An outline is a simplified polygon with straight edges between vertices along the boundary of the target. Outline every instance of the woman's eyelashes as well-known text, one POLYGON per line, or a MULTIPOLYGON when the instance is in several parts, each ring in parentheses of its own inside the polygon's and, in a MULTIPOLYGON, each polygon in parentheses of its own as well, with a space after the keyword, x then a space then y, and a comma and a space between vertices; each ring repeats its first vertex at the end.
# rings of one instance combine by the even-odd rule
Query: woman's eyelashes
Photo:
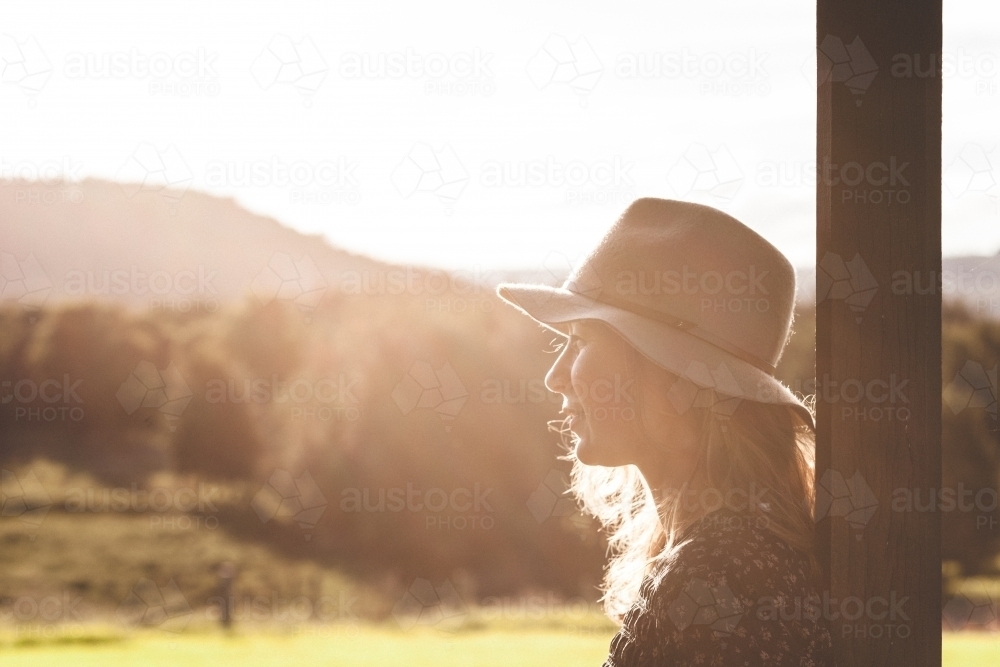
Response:
POLYGON ((566 346, 566 341, 560 341, 558 342, 554 341, 550 344, 551 346, 549 352, 557 355, 561 353, 566 346))

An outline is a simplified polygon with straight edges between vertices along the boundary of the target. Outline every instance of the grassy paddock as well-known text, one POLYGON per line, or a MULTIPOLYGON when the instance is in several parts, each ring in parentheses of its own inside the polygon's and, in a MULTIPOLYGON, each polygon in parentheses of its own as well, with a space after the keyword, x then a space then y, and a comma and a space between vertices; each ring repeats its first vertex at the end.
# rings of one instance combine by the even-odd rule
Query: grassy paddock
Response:
MULTIPOLYGON (((61 667, 68 664, 80 667, 110 667, 137 664, 153 667, 215 667, 220 664, 238 664, 242 667, 297 667, 302 664, 362 667, 381 667, 392 664, 443 667, 575 667, 601 664, 606 656, 611 633, 606 627, 584 625, 575 632, 569 628, 468 629, 450 633, 424 628, 402 631, 396 628, 363 624, 303 627, 282 634, 274 629, 225 635, 217 631, 197 631, 174 635, 160 631, 144 631, 128 634, 97 628, 65 633, 44 639, 6 635, 0 642, 3 667, 61 667)), ((1000 664, 1000 634, 948 633, 944 635, 943 664, 949 667, 1000 664)))
POLYGON ((945 633, 942 651, 943 665, 950 667, 968 666, 975 667, 990 665, 1000 665, 1000 634, 992 633, 945 633))
POLYGON ((7 645, 0 650, 4 667, 60 667, 69 664, 79 667, 109 667, 139 664, 150 667, 215 667, 221 664, 238 664, 242 667, 298 667, 303 664, 374 667, 396 664, 412 666, 515 667, 601 664, 607 652, 609 636, 572 634, 555 630, 517 631, 489 630, 449 634, 428 630, 401 631, 369 626, 334 626, 284 635, 269 634, 224 636, 216 633, 170 637, 163 633, 138 633, 129 637, 91 642, 84 638, 72 643, 40 643, 32 645, 7 645))

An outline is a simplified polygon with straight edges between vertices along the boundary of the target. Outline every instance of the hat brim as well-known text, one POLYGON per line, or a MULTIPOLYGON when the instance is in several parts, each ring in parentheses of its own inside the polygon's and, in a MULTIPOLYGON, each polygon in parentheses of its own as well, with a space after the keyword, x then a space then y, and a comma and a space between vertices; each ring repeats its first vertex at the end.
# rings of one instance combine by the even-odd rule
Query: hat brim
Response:
POLYGON ((673 327, 560 287, 524 284, 502 283, 497 288, 498 296, 540 324, 561 335, 567 336, 569 322, 586 319, 598 320, 610 326, 651 361, 702 389, 712 389, 716 394, 733 399, 785 404, 796 410, 811 427, 815 428, 814 417, 806 404, 776 378, 751 364, 699 338, 673 327))

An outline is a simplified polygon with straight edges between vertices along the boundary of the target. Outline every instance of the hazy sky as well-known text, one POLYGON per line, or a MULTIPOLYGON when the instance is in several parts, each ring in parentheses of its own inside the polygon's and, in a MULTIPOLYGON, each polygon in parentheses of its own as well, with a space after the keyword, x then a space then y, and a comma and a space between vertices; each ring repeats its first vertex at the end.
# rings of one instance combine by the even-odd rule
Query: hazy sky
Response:
MULTIPOLYGON (((234 197, 245 206, 305 232, 321 233, 336 245, 394 261, 456 267, 536 267, 553 249, 573 259, 590 247, 627 203, 637 196, 679 197, 709 203, 729 211, 768 237, 800 267, 814 262, 814 189, 808 169, 815 156, 814 8, 811 2, 670 2, 448 2, 418 3, 26 2, 5 5, 0 52, 4 67, 0 103, 5 111, 0 178, 37 174, 74 179, 97 177, 180 187, 234 197)), ((944 253, 995 253, 1000 247, 997 195, 1000 171, 1000 2, 945 2, 945 54, 957 65, 944 84, 944 253)))

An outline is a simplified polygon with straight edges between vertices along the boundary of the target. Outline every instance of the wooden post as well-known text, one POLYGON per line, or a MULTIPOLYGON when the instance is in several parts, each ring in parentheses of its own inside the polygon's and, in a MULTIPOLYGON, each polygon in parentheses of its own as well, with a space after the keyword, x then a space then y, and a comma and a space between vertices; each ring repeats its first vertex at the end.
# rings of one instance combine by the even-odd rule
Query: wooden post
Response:
POLYGON ((941 628, 940 511, 915 511, 893 506, 894 495, 918 492, 924 500, 941 486, 941 83, 942 0, 819 0, 817 15, 818 72, 817 145, 817 524, 820 558, 825 574, 826 609, 841 667, 883 665, 912 667, 941 665, 941 628))

